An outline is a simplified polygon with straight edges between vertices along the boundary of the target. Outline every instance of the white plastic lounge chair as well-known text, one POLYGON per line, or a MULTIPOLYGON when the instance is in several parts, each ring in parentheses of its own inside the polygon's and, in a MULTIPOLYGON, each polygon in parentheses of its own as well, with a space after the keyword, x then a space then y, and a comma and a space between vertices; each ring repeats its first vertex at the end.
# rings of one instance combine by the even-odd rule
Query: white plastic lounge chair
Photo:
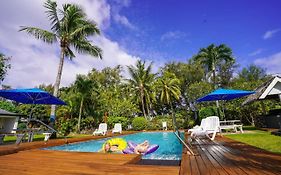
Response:
POLYGON ((47 132, 42 134, 46 137, 44 137, 44 141, 47 142, 52 134, 51 132, 47 132))
POLYGON ((220 132, 220 127, 219 129, 220 124, 219 119, 217 116, 210 116, 212 117, 207 117, 205 121, 206 122, 202 130, 201 131, 199 130, 193 131, 191 134, 191 138, 201 137, 200 136, 206 137, 212 140, 214 140, 217 132, 220 132), (212 134, 212 137, 209 136, 209 134, 212 134))
POLYGON ((191 133, 195 131, 202 131, 206 124, 206 119, 205 118, 201 120, 200 126, 197 125, 191 129, 188 130, 188 133, 191 133))
POLYGON ((114 127, 112 131, 112 133, 120 133, 121 135, 122 131, 122 127, 121 123, 116 123, 114 126, 114 127))
POLYGON ((165 121, 166 122, 162 122, 162 126, 163 130, 167 130, 167 122, 165 121))
POLYGON ((94 131, 93 134, 94 135, 106 135, 107 131, 107 124, 105 123, 101 123, 100 125, 99 123, 99 128, 94 131))

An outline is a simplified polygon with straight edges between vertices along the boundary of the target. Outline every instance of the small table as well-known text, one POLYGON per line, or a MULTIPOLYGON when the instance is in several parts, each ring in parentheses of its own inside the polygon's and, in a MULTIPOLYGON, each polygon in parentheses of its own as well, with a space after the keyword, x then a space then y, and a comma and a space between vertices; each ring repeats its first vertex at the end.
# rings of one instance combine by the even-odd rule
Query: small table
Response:
POLYGON ((223 121, 220 121, 220 130, 227 129, 231 129, 235 130, 235 132, 239 131, 236 129, 239 128, 240 132, 243 133, 242 124, 240 124, 242 122, 239 120, 227 120, 223 121), (237 124, 238 122, 239 124, 237 124))

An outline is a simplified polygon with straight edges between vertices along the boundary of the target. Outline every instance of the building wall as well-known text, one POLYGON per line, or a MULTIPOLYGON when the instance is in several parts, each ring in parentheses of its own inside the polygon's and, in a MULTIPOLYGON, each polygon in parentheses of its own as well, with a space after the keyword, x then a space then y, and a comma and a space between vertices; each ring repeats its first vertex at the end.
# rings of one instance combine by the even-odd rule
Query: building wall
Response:
POLYGON ((14 129, 17 129, 18 121, 18 117, 14 116, 16 117, 8 116, 0 116, 0 132, 3 133, 15 133, 12 130, 15 128, 13 127, 17 127, 14 129))

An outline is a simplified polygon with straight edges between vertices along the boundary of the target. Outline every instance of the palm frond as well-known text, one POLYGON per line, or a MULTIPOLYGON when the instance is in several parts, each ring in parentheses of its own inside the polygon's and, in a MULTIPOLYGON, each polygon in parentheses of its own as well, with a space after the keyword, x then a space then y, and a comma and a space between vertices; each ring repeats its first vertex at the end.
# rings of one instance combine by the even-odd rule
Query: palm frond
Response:
POLYGON ((74 59, 75 55, 72 50, 68 47, 67 47, 65 52, 65 56, 69 58, 70 58, 71 61, 73 57, 74 59))
POLYGON ((60 21, 58 17, 57 10, 57 4, 56 2, 51 0, 47 0, 44 5, 44 7, 48 10, 44 12, 46 12, 48 17, 50 20, 52 25, 51 29, 56 32, 58 32, 60 29, 60 21))
POLYGON ((52 43, 56 41, 56 35, 54 33, 50 32, 49 31, 34 27, 29 27, 21 26, 21 29, 18 31, 25 31, 29 34, 34 36, 36 38, 45 41, 43 42, 52 43))
POLYGON ((98 47, 91 44, 88 40, 84 39, 79 39, 81 40, 77 40, 72 43, 70 43, 74 46, 78 53, 85 54, 89 54, 95 57, 99 57, 98 58, 102 59, 102 50, 98 47))
POLYGON ((96 34, 100 34, 100 31, 97 26, 95 22, 93 21, 85 20, 87 21, 81 21, 81 23, 74 31, 70 33, 70 37, 74 38, 78 38, 82 36, 87 36, 96 34))

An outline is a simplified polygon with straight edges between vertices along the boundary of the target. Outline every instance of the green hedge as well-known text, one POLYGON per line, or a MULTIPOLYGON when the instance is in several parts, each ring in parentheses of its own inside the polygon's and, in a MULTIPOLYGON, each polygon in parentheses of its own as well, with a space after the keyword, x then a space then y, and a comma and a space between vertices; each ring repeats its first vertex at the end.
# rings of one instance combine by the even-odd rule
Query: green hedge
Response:
POLYGON ((134 130, 142 130, 147 129, 148 125, 148 121, 143 117, 135 117, 132 122, 132 126, 134 130))
POLYGON ((127 129, 128 124, 129 122, 128 118, 124 117, 116 117, 110 116, 112 117, 108 117, 107 123, 111 129, 112 128, 113 128, 115 123, 121 123, 122 127, 122 129, 127 129))
POLYGON ((217 108, 215 107, 204 107, 200 109, 199 113, 199 117, 200 121, 205 118, 211 116, 217 116, 217 108))

